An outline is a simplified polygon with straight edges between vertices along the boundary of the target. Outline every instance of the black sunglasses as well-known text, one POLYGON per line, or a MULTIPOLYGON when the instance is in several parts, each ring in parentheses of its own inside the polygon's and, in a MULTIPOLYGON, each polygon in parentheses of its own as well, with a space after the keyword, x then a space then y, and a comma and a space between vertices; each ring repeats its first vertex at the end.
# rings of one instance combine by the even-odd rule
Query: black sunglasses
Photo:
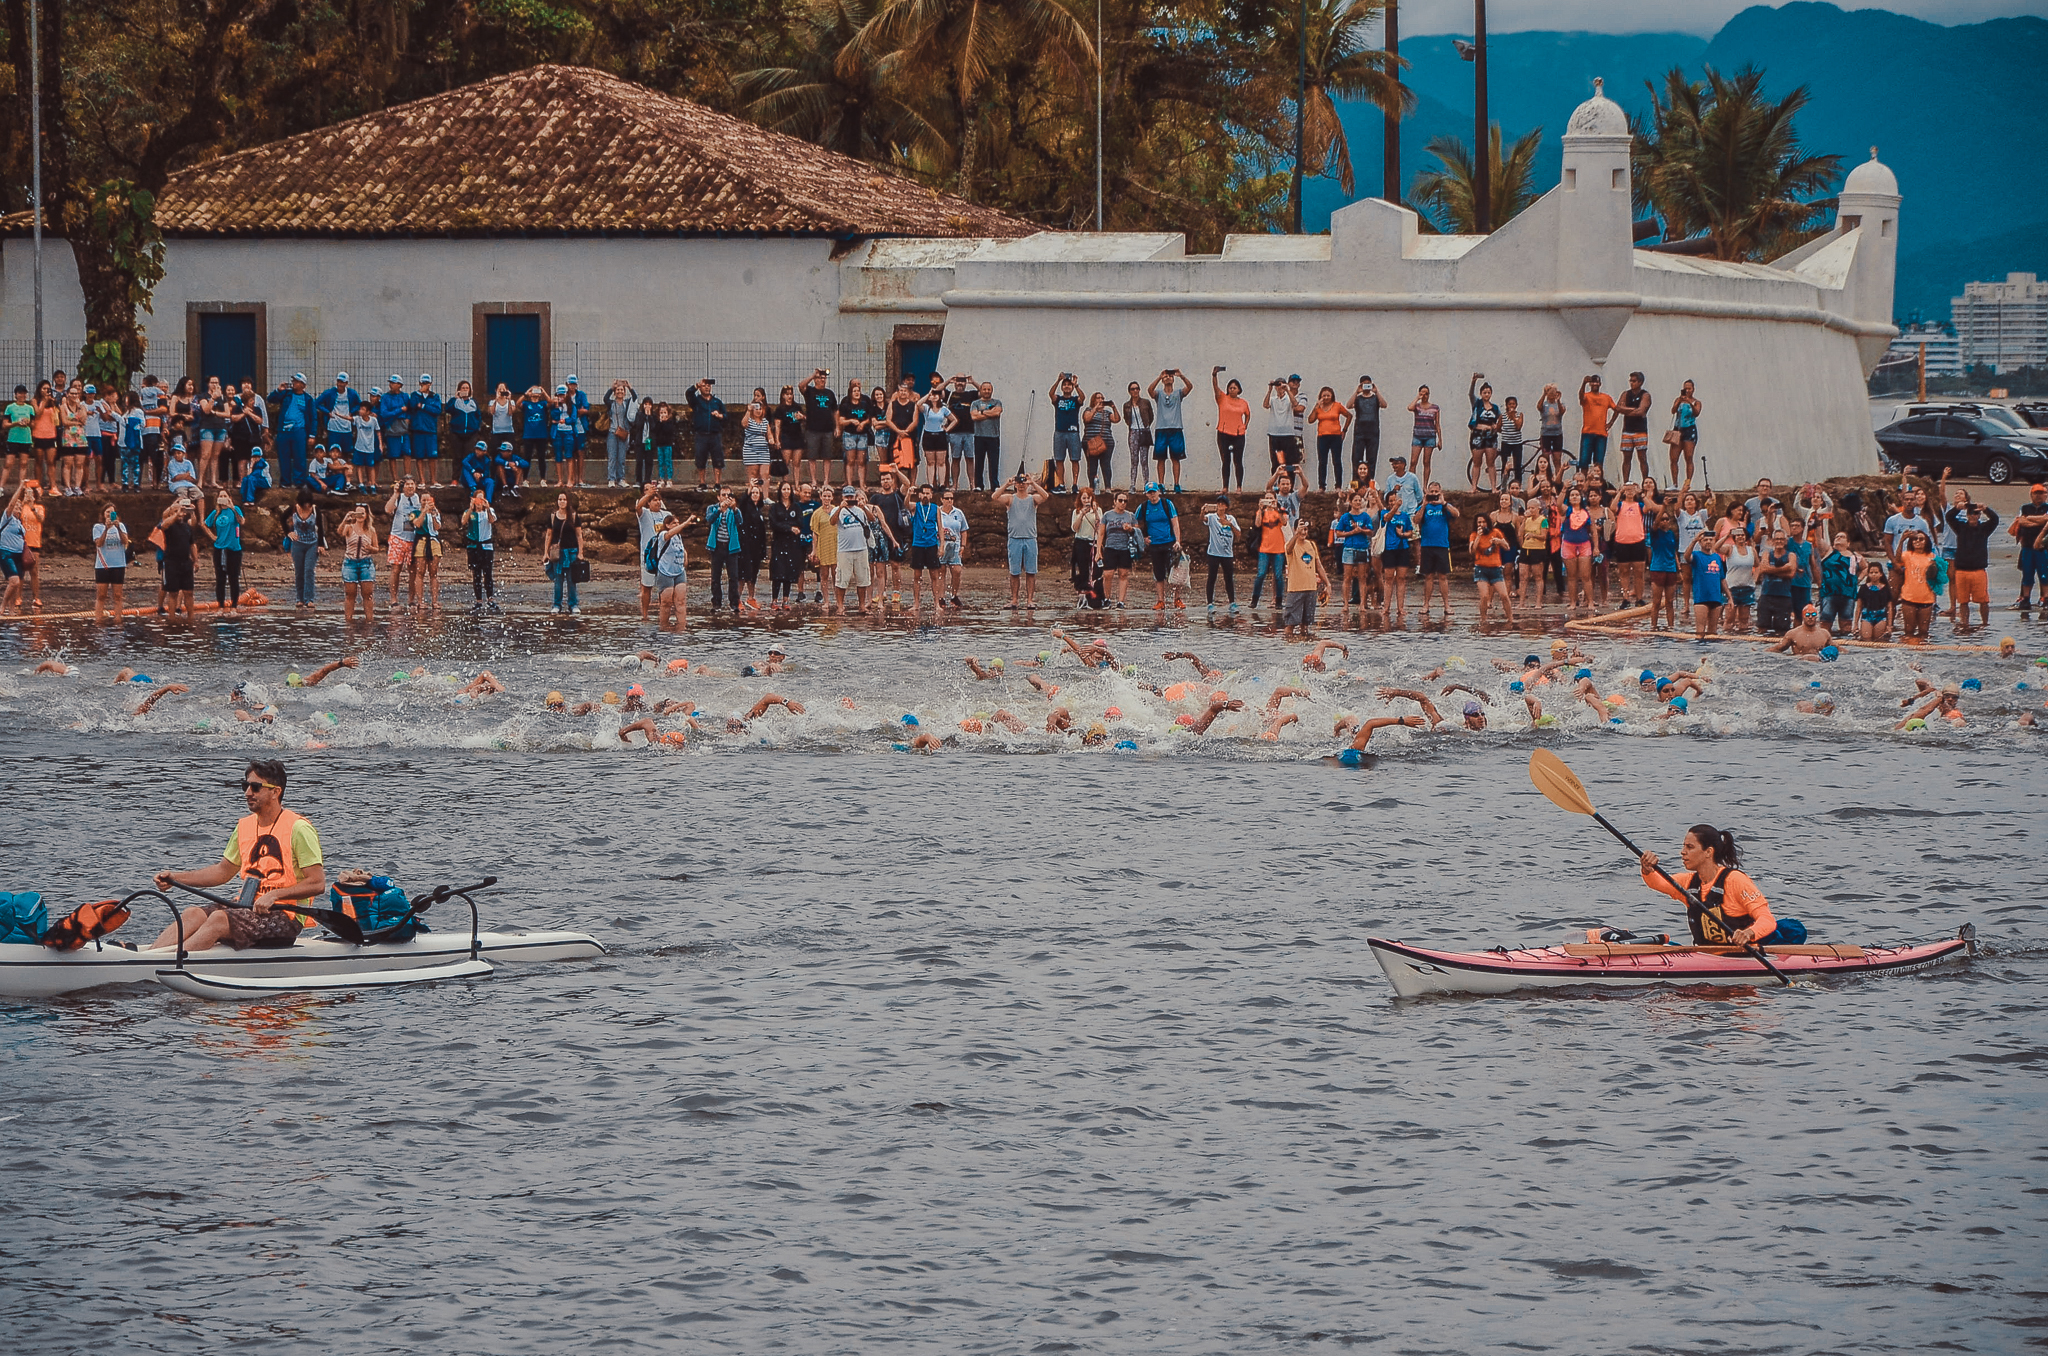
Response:
POLYGON ((257 792, 264 789, 275 789, 272 784, 258 781, 244 781, 242 789, 247 793, 257 792))

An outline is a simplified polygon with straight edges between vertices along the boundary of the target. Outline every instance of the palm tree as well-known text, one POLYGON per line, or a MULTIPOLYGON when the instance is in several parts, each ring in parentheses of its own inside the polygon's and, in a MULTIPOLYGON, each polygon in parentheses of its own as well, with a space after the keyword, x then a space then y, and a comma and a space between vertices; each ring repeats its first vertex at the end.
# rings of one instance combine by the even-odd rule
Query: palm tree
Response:
MULTIPOLYGON (((1391 0, 1304 0, 1275 7, 1269 41, 1245 92, 1252 106, 1265 110, 1271 126, 1293 126, 1281 114, 1301 101, 1302 140, 1301 174, 1314 177, 1334 171, 1346 197, 1354 192, 1354 178, 1347 138, 1337 110, 1336 98, 1361 99, 1398 118, 1414 108, 1415 96, 1400 84, 1397 71, 1409 63, 1374 46, 1373 31, 1391 0), (1306 100, 1301 100, 1300 71, 1304 8, 1306 15, 1306 100)), ((1290 218, 1299 222, 1299 175, 1290 193, 1290 218)))
MULTIPOLYGON (((1470 148, 1455 135, 1431 139, 1425 149, 1438 160, 1440 168, 1419 173, 1409 187, 1409 200, 1427 211, 1440 229, 1450 234, 1475 234, 1474 169, 1470 148)), ((1503 135, 1499 122, 1489 124, 1490 201, 1496 230, 1539 198, 1533 184, 1533 161, 1541 142, 1542 128, 1532 129, 1503 154, 1503 135)))
POLYGON ((799 54, 799 66, 749 69, 732 77, 735 90, 748 101, 744 113, 762 125, 814 142, 845 155, 868 160, 889 160, 899 149, 932 153, 944 143, 941 133, 898 93, 898 58, 885 54, 875 59, 850 55, 855 39, 873 15, 871 0, 810 0, 800 18, 800 33, 793 45, 799 54))
POLYGON ((1011 57, 1026 53, 1038 59, 1064 58, 1091 63, 1097 58, 1086 27, 1058 0, 878 0, 874 12, 839 56, 842 67, 891 60, 905 80, 927 71, 945 71, 961 129, 956 190, 972 201, 980 118, 977 106, 983 90, 1011 57))
POLYGON ((1773 104, 1762 94, 1763 72, 1747 65, 1730 78, 1706 66, 1704 82, 1690 82, 1677 67, 1666 74, 1663 93, 1649 85, 1653 103, 1649 127, 1637 129, 1633 171, 1645 197, 1665 220, 1667 238, 1707 237, 1713 258, 1728 260, 1769 259, 1815 234, 1835 206, 1832 198, 1822 197, 1839 171, 1839 156, 1804 154, 1793 121, 1809 98, 1803 85, 1773 104))

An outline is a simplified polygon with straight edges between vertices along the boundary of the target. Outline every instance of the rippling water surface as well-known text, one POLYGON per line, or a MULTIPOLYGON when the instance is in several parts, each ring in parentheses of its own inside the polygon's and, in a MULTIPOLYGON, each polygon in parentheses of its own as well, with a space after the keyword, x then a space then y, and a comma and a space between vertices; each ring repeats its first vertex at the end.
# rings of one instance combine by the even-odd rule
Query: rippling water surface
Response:
MULTIPOLYGON (((1106 632, 1132 676, 1048 670, 1083 721, 1116 704, 1124 753, 1049 736, 959 735, 957 720, 1001 704, 1042 723, 1047 703, 1017 682, 973 684, 957 654, 1027 656, 1052 642, 1027 630, 793 635, 794 668, 771 681, 736 677, 763 639, 719 632, 677 647, 711 678, 625 663, 641 632, 600 622, 577 629, 392 633, 341 686, 286 690, 281 676, 339 654, 340 633, 303 623, 157 642, 64 637, 78 678, 32 678, 18 635, 0 662, 0 770, 12 788, 0 882, 69 904, 211 856, 239 811, 238 760, 280 746, 332 864, 392 867, 412 886, 497 873, 485 921, 585 928, 612 950, 596 963, 501 967, 489 981, 249 1005, 208 1004, 135 986, 0 1007, 7 1187, 0 1197, 0 1344, 19 1351, 186 1351, 282 1340, 326 1352, 640 1350, 1235 1352, 1327 1341, 1395 1352, 2023 1351, 2046 1335, 2048 942, 2039 902, 2044 745, 2011 722, 2034 701, 2023 667, 1980 656, 1923 656, 1923 677, 1983 677, 1967 731, 1886 733, 1913 675, 1895 655, 1856 656, 1824 672, 1725 647, 1703 716, 1604 728, 1582 707, 1553 731, 1391 739, 1370 771, 1323 764, 1335 714, 1379 711, 1370 688, 1462 655, 1466 679, 1506 699, 1487 659, 1526 651, 1529 640, 1418 636, 1367 643, 1342 675, 1310 676, 1301 723, 1264 742, 1247 716, 1201 740, 1172 731, 1186 704, 1144 690, 1192 676, 1157 653, 1192 642, 1248 701, 1297 674, 1277 640, 1235 632, 1106 632), (1595 922, 1678 926, 1608 839, 1533 793, 1523 767, 1538 739, 1566 756, 1610 815, 1668 854, 1694 819, 1734 826, 1770 899, 1826 939, 1881 942, 1946 935, 1974 919, 1992 953, 1963 967, 1795 987, 1395 1003, 1364 942, 1372 934, 1447 946, 1554 941, 1595 922), (673 751, 617 748, 614 719, 540 714, 540 691, 588 697, 638 681, 720 716, 772 687, 811 707, 673 751), (126 661, 196 688, 138 721, 111 672, 126 661), (439 675, 487 664, 515 689, 492 704, 455 704, 439 675), (240 680, 278 701, 276 725, 234 725, 222 698, 240 680), (960 742, 931 759, 892 752, 905 712, 960 742), (1832 720, 1789 713, 1817 672, 1845 708, 1832 720)), ((1603 687, 1693 653, 1594 646, 1603 687)))

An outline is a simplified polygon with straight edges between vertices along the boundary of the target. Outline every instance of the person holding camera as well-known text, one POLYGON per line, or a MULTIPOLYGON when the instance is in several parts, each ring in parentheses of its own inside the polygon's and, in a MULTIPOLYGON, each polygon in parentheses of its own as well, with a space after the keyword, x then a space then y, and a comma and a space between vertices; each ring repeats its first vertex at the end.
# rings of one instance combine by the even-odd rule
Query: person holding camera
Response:
POLYGON ((1303 455, 1298 428, 1305 411, 1298 390, 1298 376, 1291 379, 1296 384, 1291 387, 1289 379, 1276 378, 1268 383, 1262 405, 1269 413, 1268 438, 1272 472, 1286 467, 1291 470, 1302 463, 1303 455))
POLYGON ((1365 480, 1376 480, 1380 445, 1380 413, 1388 403, 1369 375, 1361 375, 1351 400, 1353 441, 1351 460, 1352 480, 1356 484, 1360 466, 1365 466, 1365 480))
POLYGON ((1411 465, 1416 468, 1419 480, 1427 482, 1430 476, 1433 453, 1440 441, 1440 408, 1430 400, 1430 387, 1424 385, 1418 388, 1418 397, 1407 407, 1413 418, 1411 465))
POLYGON ((1415 517, 1419 540, 1420 572, 1423 580, 1422 613, 1426 622, 1432 596, 1440 591, 1446 623, 1451 619, 1450 587, 1451 525, 1460 515, 1457 506, 1447 503, 1440 483, 1431 481, 1427 486, 1420 512, 1415 517))
POLYGON ((1498 446, 1501 418, 1499 409, 1493 398, 1493 389, 1480 372, 1474 372, 1468 390, 1468 400, 1471 410, 1468 426, 1469 439, 1468 482, 1475 491, 1479 488, 1478 478, 1482 471, 1488 476, 1488 489, 1496 489, 1498 484, 1494 466, 1494 453, 1498 446))
POLYGON ((1989 507, 1974 501, 1966 490, 1957 490, 1946 520, 1955 537, 1952 594, 1956 609, 1954 620, 1958 632, 1970 631, 1969 608, 1973 601, 1979 606, 1982 625, 1988 626, 1990 610, 1988 590, 1988 540, 2000 522, 2000 516, 1989 507))
MULTIPOLYGON (((1010 600, 1007 610, 1018 610, 1021 580, 1022 605, 1027 608, 1035 605, 1035 582, 1038 569, 1038 506, 1050 497, 1049 491, 1021 468, 1014 477, 995 492, 992 500, 1006 511, 1007 519, 1007 545, 1010 580, 1010 600)), ((1076 413, 1080 409, 1076 394, 1076 413)))
POLYGON ((1074 481, 1078 484, 1082 454, 1081 420, 1085 397, 1073 373, 1062 372, 1048 394, 1054 413, 1051 492, 1062 492, 1063 462, 1072 462, 1074 481))
POLYGON ((1186 457, 1185 422, 1183 399, 1194 389, 1191 381, 1179 368, 1166 368, 1146 387, 1146 393, 1154 403, 1152 445, 1157 468, 1155 478, 1163 479, 1167 462, 1172 461, 1176 490, 1179 489, 1180 464, 1186 457))

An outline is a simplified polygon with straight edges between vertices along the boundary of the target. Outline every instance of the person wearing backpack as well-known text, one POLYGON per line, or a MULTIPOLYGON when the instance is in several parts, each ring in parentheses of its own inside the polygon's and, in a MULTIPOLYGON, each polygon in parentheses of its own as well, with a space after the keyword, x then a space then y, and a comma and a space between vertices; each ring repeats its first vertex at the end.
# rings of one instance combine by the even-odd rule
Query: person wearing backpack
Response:
MULTIPOLYGON (((1169 578, 1173 572, 1181 549, 1179 516, 1175 503, 1165 497, 1161 486, 1157 481, 1146 484, 1144 498, 1137 510, 1140 531, 1145 540, 1154 575, 1157 598, 1154 610, 1165 610, 1169 578)), ((1181 584, 1175 583, 1173 588, 1175 608, 1184 609, 1185 603, 1181 584)))

